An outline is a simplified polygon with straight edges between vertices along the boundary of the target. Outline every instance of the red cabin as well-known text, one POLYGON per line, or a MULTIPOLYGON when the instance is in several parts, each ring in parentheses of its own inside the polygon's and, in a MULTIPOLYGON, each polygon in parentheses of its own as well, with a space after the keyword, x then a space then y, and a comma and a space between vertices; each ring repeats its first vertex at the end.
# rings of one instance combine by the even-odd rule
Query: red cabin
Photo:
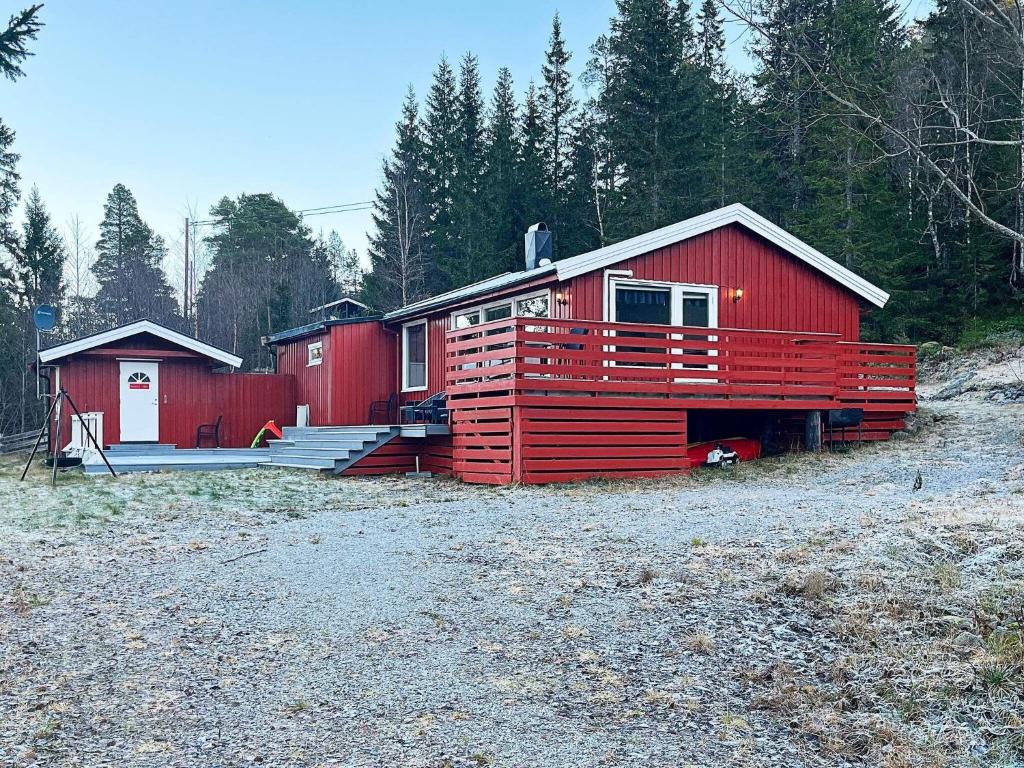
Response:
MULTIPOLYGON (((89 418, 103 446, 128 443, 158 443, 194 448, 200 424, 217 425, 217 447, 248 447, 261 426, 271 418, 279 424, 294 424, 295 406, 294 380, 287 375, 231 372, 242 364, 242 358, 148 320, 142 320, 41 351, 40 362, 51 369, 51 390, 66 389, 81 412, 89 418)), ((64 413, 59 446, 66 446, 74 435, 71 414, 64 413)))
MULTIPOLYGON (((268 338, 277 348, 279 371, 294 377, 298 405, 308 405, 308 425, 327 435, 341 432, 325 428, 369 424, 378 419, 395 428, 366 437, 366 450, 333 467, 344 472, 406 470, 416 462, 472 482, 556 482, 599 476, 643 476, 685 471, 691 466, 688 444, 743 438, 790 448, 831 420, 859 439, 882 439, 903 426, 904 415, 915 410, 915 349, 911 346, 859 343, 860 312, 885 305, 889 295, 742 205, 732 205, 598 250, 553 263, 545 258, 550 237, 541 224, 527 233, 527 269, 499 276, 377 316, 328 320, 268 338), (445 422, 420 431, 399 423, 432 415, 445 422), (408 408, 431 397, 432 411, 408 408)), ((309 436, 293 433, 277 451, 283 454, 309 436)))

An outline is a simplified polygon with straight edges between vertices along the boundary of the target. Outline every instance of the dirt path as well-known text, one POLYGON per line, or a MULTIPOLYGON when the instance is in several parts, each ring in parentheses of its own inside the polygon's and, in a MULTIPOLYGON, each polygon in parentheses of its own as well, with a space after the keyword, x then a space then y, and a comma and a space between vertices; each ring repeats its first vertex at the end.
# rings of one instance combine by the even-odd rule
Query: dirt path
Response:
POLYGON ((0 476, 0 497, 14 500, 0 515, 0 765, 573 766, 618 765, 1012 765, 1024 754, 1020 716, 1024 645, 1013 622, 1024 616, 1024 492, 1018 407, 968 401, 939 405, 920 436, 842 455, 792 457, 686 479, 546 488, 483 489, 447 481, 319 479, 310 474, 263 471, 93 479, 57 489, 15 484, 10 470, 0 476))

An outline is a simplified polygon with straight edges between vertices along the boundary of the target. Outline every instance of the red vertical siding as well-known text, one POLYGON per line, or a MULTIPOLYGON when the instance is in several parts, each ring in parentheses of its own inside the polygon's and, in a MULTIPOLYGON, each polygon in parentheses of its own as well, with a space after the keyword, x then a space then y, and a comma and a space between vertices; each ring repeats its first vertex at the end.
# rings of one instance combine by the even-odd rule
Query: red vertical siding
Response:
MULTIPOLYGON (((159 351, 147 351, 159 364, 159 442, 193 448, 198 425, 213 422, 222 415, 221 442, 222 447, 247 447, 261 426, 271 418, 280 426, 294 425, 295 406, 294 378, 283 375, 227 373, 214 372, 209 361, 199 357, 175 357, 159 358, 159 351)), ((120 361, 113 357, 85 353, 62 361, 60 367, 60 385, 66 389, 82 412, 99 411, 104 413, 104 445, 120 442, 119 393, 120 361)), ((70 439, 70 414, 65 412, 62 446, 70 439)), ((130 347, 118 342, 119 347, 144 350, 145 346, 135 343, 130 347)))
POLYGON ((371 402, 385 399, 398 389, 396 334, 382 325, 378 319, 359 322, 330 325, 322 333, 279 345, 277 351, 278 371, 295 377, 297 403, 310 405, 310 425, 343 425, 367 423, 368 410, 371 402), (307 367, 307 346, 317 342, 323 342, 322 364, 307 367))
MULTIPOLYGON (((730 225, 619 263, 610 268, 633 271, 633 278, 719 286, 719 326, 725 328, 808 331, 838 333, 847 341, 859 339, 859 300, 853 293, 825 275, 739 225, 730 225), (745 294, 740 302, 732 302, 729 292, 741 287, 745 294)), ((562 286, 570 302, 555 313, 559 317, 594 320, 604 320, 604 271, 599 270, 572 279, 562 286)))

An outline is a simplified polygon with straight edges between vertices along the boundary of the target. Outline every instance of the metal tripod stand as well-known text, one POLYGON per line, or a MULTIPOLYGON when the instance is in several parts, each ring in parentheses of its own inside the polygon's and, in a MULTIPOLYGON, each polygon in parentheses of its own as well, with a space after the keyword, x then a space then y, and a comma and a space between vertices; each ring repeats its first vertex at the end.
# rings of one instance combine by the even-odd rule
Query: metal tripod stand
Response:
POLYGON ((111 475, 117 477, 116 473, 107 459, 104 452, 94 436, 70 394, 62 386, 55 396, 51 405, 47 412, 31 453, 19 480, 24 480, 46 432, 52 415, 56 409, 55 439, 52 457, 52 464, 51 485, 55 487, 56 483, 58 464, 58 450, 61 433, 61 424, 64 407, 58 407, 58 403, 62 406, 65 401, 69 404, 86 434, 88 439, 99 453, 111 475))

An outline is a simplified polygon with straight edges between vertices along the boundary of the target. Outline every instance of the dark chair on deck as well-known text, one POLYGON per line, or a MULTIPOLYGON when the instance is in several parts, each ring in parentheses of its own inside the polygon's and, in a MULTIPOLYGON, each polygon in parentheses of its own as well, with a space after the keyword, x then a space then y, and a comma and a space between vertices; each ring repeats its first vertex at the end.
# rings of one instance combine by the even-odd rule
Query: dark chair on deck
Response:
POLYGON ((375 424, 378 417, 384 417, 384 424, 392 424, 396 423, 396 419, 398 403, 398 397, 397 393, 393 393, 385 400, 379 400, 371 402, 368 413, 368 424, 375 424))
POLYGON ((410 424, 424 423, 431 424, 443 424, 448 423, 449 411, 446 407, 446 392, 439 392, 418 403, 413 403, 401 408, 403 423, 410 424))
POLYGON ((198 426, 196 434, 196 442, 195 447, 200 449, 203 439, 211 439, 214 443, 213 447, 220 448, 220 429, 223 418, 223 415, 219 415, 214 423, 210 424, 202 424, 198 426))

